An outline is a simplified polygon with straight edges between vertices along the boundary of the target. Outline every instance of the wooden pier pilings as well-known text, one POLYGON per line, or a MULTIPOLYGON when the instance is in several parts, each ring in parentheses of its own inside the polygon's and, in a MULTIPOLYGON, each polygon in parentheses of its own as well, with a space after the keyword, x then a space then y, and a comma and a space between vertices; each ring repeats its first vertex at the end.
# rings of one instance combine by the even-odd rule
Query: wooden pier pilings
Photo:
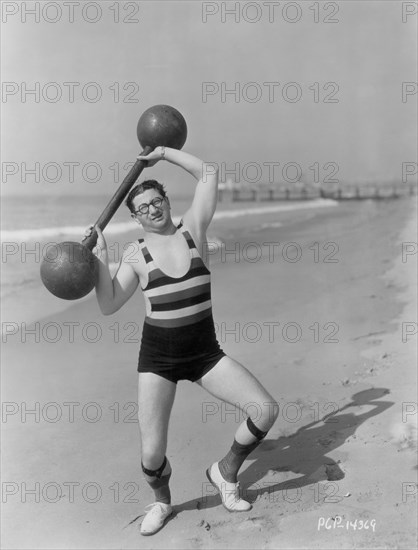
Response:
POLYGON ((396 183, 394 184, 365 184, 361 185, 349 184, 342 184, 332 188, 328 188, 311 185, 256 185, 252 186, 244 185, 235 185, 231 188, 227 188, 221 184, 219 190, 219 200, 231 199, 233 202, 244 201, 258 202, 265 201, 308 200, 318 198, 328 198, 336 200, 392 199, 404 196, 411 196, 417 194, 417 184, 408 184, 396 183))

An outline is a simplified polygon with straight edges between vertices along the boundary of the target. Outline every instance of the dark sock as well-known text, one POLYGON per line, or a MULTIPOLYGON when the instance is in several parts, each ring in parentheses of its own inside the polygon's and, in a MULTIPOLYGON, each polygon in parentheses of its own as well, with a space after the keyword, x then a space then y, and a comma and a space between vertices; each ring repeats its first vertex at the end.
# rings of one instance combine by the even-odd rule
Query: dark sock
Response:
POLYGON ((240 468, 247 456, 259 445, 261 441, 257 440, 253 443, 248 445, 243 445, 239 443, 234 439, 233 445, 232 445, 230 450, 227 454, 218 464, 221 475, 227 482, 236 483, 237 481, 237 475, 240 468))
POLYGON ((254 441, 245 445, 238 443, 235 438, 230 450, 226 456, 219 462, 219 469, 222 476, 227 482, 236 483, 238 471, 246 458, 262 441, 267 434, 267 431, 262 431, 255 425, 249 416, 244 423, 248 431, 247 434, 247 439, 254 441))
POLYGON ((171 495, 169 487, 169 482, 171 475, 171 468, 168 460, 164 457, 164 462, 160 468, 156 470, 149 470, 142 465, 145 480, 146 480, 154 492, 156 502, 161 502, 167 504, 171 504, 171 495))
POLYGON ((156 479, 152 481, 147 480, 150 486, 154 492, 156 502, 161 502, 167 504, 171 504, 171 495, 169 485, 169 481, 171 476, 171 472, 168 476, 163 476, 159 479, 156 479))

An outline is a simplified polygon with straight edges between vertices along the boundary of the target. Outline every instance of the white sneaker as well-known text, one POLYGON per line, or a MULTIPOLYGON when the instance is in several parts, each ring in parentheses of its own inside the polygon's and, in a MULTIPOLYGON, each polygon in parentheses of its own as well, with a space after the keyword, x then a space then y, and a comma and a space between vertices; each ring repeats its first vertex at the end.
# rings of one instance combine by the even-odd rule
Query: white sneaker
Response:
POLYGON ((218 491, 221 497, 223 505, 229 512, 242 512, 251 510, 252 506, 250 503, 240 498, 239 493, 239 482, 235 483, 227 482, 222 476, 217 462, 206 470, 207 477, 212 484, 218 491))
POLYGON ((155 502, 155 503, 148 505, 145 509, 147 512, 141 524, 140 533, 145 536, 154 534, 160 530, 164 525, 167 519, 173 514, 172 505, 159 502, 155 502))

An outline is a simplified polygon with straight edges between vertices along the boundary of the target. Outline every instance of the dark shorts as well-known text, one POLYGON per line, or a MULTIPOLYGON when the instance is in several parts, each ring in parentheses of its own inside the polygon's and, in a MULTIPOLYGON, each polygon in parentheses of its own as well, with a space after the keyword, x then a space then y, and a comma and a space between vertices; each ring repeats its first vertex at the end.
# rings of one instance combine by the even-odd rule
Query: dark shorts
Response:
POLYGON ((221 349, 217 340, 212 316, 211 315, 194 324, 183 327, 167 328, 158 327, 148 324, 145 319, 138 362, 138 372, 152 372, 172 382, 176 383, 181 380, 197 381, 214 367, 222 357, 226 355, 221 349))

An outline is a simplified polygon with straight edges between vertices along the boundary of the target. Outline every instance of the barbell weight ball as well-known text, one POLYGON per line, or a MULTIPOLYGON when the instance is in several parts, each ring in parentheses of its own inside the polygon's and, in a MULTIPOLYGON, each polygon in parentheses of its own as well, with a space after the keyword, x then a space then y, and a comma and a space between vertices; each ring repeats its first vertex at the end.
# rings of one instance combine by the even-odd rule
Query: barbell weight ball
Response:
POLYGON ((42 281, 45 286, 51 293, 60 298, 68 300, 72 300, 81 298, 88 294, 94 287, 96 283, 98 272, 98 261, 95 255, 85 246, 77 242, 67 241, 49 246, 42 262, 40 272, 42 281))
POLYGON ((185 119, 179 111, 172 107, 167 105, 155 105, 144 112, 139 119, 137 129, 137 137, 142 147, 149 146, 153 148, 160 146, 170 147, 181 150, 187 138, 187 125, 185 119))

